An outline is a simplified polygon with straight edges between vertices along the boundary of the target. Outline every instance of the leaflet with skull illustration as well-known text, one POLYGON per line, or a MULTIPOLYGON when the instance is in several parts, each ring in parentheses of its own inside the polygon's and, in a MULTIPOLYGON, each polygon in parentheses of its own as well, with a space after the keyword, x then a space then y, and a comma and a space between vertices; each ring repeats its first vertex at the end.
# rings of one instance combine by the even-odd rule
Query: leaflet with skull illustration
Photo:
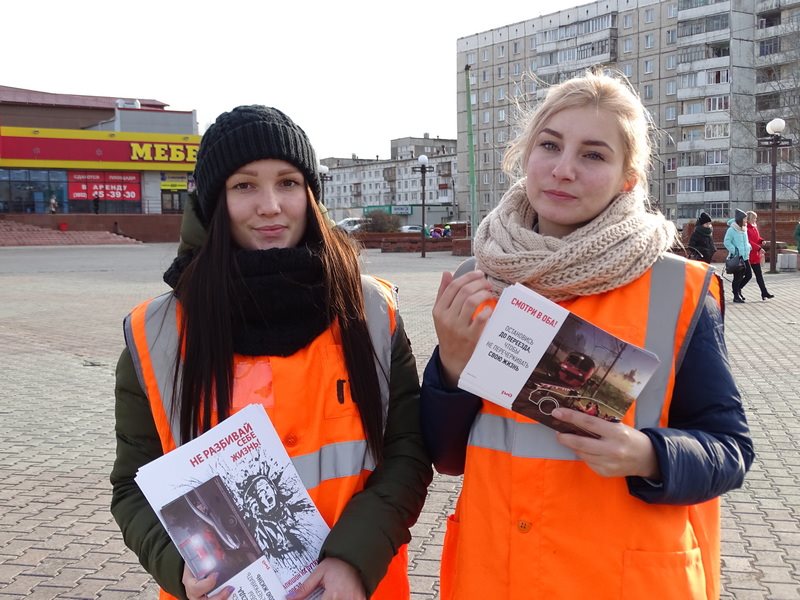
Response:
POLYGON ((200 579, 217 572, 216 593, 231 585, 235 590, 231 598, 235 600, 282 600, 305 580, 316 565, 320 549, 329 529, 313 502, 263 407, 255 404, 246 407, 202 435, 139 469, 136 481, 194 575, 200 579))

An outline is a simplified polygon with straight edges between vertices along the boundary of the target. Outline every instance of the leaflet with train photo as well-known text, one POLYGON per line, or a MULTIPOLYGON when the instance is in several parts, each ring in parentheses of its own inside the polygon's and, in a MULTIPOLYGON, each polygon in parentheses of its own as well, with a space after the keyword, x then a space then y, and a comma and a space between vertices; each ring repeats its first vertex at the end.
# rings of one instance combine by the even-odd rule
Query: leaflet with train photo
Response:
POLYGON ((595 437, 592 433, 576 428, 553 417, 552 412, 560 406, 576 410, 611 421, 620 421, 658 367, 659 360, 653 353, 619 339, 521 284, 516 283, 503 291, 472 355, 459 379, 459 387, 557 430, 595 437))
MULTIPOLYGON (((283 600, 307 578, 316 566, 320 549, 330 530, 310 497, 262 405, 255 404, 246 407, 202 435, 139 469, 135 479, 195 577, 203 578, 212 573, 218 573, 216 593, 229 586, 234 587, 233 600, 283 600)), ((313 597, 318 598, 323 594, 321 589, 313 597)))

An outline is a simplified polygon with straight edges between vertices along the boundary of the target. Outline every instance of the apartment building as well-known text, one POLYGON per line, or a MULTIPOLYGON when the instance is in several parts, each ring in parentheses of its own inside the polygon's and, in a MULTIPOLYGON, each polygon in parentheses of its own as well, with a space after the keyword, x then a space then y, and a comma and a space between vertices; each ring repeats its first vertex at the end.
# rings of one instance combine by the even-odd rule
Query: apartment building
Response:
POLYGON ((325 158, 319 162, 329 168, 324 184, 324 202, 335 222, 347 217, 359 217, 373 210, 382 210, 400 216, 401 224, 422 224, 422 174, 413 170, 419 166, 418 157, 423 154, 428 157, 425 181, 425 223, 429 224, 465 218, 456 214, 454 207, 454 190, 456 174, 456 139, 431 138, 428 133, 421 137, 408 137, 391 140, 390 159, 361 159, 354 155, 349 158, 325 158))
MULTIPOLYGON (((502 156, 509 139, 516 135, 520 109, 528 109, 544 96, 548 86, 597 67, 616 70, 628 77, 653 117, 657 154, 649 183, 651 201, 679 225, 694 220, 701 209, 720 219, 730 216, 735 208, 767 211, 771 204, 771 170, 769 148, 759 147, 758 140, 766 135, 766 122, 779 116, 788 124, 784 136, 800 141, 800 0, 601 0, 458 39, 458 174, 456 201, 459 213, 468 214, 474 209, 478 220, 496 205, 511 182, 501 169, 502 156), (474 164, 474 208, 470 194, 470 156, 474 164), (471 136, 473 153, 468 150, 471 136)), ((778 210, 800 208, 800 152, 796 145, 780 149, 776 193, 778 210)))

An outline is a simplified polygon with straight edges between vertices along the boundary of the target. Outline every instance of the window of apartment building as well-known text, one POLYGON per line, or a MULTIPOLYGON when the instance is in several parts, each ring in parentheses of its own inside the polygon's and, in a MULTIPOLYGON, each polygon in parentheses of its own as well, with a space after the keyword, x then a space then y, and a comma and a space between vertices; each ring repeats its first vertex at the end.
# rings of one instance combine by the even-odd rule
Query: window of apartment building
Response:
POLYGON ((706 84, 718 84, 725 83, 729 82, 729 69, 715 69, 706 71, 706 84))
POLYGON ((532 80, 528 82, 528 92, 531 94, 535 94, 538 88, 538 86, 537 82, 532 80))
POLYGON ((483 62, 487 62, 489 59, 489 53, 488 49, 484 49, 482 52, 482 60, 483 62))
MULTIPOLYGON (((778 162, 782 162, 793 163, 795 160, 795 147, 782 147, 778 149, 778 162)), ((756 164, 771 164, 770 148, 758 148, 756 154, 756 164)))
POLYGON ((476 124, 477 126, 477 111, 472 113, 472 124, 473 128, 476 124))
POLYGON ((632 38, 625 38, 623 41, 623 51, 624 53, 628 53, 632 52, 633 48, 633 42, 632 38))
POLYGON ((692 127, 686 127, 682 128, 681 133, 681 137, 683 141, 694 141, 703 139, 704 133, 704 128, 701 126, 694 126, 692 127))
POLYGON ((677 40, 677 33, 675 29, 668 29, 665 33, 666 44, 671 45, 676 44, 677 40))
POLYGON ((780 48, 781 46, 779 37, 774 37, 768 39, 759 41, 759 48, 758 50, 759 56, 765 56, 773 54, 780 52, 780 48))
POLYGON ((647 8, 644 12, 644 22, 647 23, 653 23, 655 15, 654 14, 654 9, 652 8, 647 8))
POLYGON ((625 76, 629 78, 632 77, 633 73, 633 67, 632 63, 625 63, 622 67, 622 71, 625 76))
POLYGON ((668 79, 665 84, 665 95, 675 95, 677 91, 677 83, 675 79, 668 79))
POLYGON ((557 57, 557 63, 562 64, 572 62, 576 60, 577 54, 576 48, 566 48, 568 49, 559 50, 557 57))
POLYGON ((497 100, 504 100, 506 97, 506 90, 505 86, 500 86, 502 87, 497 88, 497 100))
POLYGON ((676 3, 672 3, 667 5, 667 17, 670 18, 677 18, 678 14, 678 7, 676 3))
POLYGON ((490 90, 486 89, 482 91, 482 97, 481 99, 483 104, 490 102, 491 98, 490 90))
POLYGON ((476 53, 474 52, 469 52, 471 53, 467 53, 467 55, 466 60, 467 64, 472 65, 476 63, 476 53))
POLYGON ((644 42, 645 48, 649 49, 654 47, 654 36, 651 32, 650 34, 646 34, 644 37, 644 42))
POLYGON ((488 152, 483 152, 482 155, 482 163, 487 166, 490 162, 490 153, 488 152))
POLYGON ((678 84, 680 89, 692 88, 697 86, 697 72, 691 72, 689 73, 684 73, 679 75, 678 84))
POLYGON ((705 23, 705 32, 719 31, 729 28, 729 17, 728 13, 721 13, 721 14, 706 16, 705 23))
POLYGON ((642 89, 642 96, 644 100, 649 100, 653 98, 653 85, 651 84, 645 84, 642 89))
POLYGON ((497 113, 499 123, 500 122, 504 122, 506 119, 506 110, 501 108, 502 109, 499 109, 497 113))
POLYGON ((477 95, 475 92, 471 92, 470 97, 470 104, 473 106, 477 104, 477 95))
POLYGON ((482 183, 486 185, 490 184, 490 173, 485 171, 482 175, 482 183))
POLYGON ((800 105, 800 92, 796 89, 794 90, 785 92, 783 98, 783 106, 788 107, 794 107, 800 105))
POLYGON ((484 83, 488 81, 488 72, 485 68, 481 73, 481 78, 484 83))
POLYGON ((728 164, 728 150, 719 149, 717 150, 710 150, 706 151, 706 165, 715 165, 728 164))
POLYGON ((500 143, 505 143, 507 140, 507 133, 505 130, 501 130, 497 132, 497 142, 500 143))
POLYGON ((674 105, 670 105, 665 107, 665 121, 672 121, 676 120, 677 116, 677 109, 674 105))
POLYGON ((718 96, 712 96, 705 99, 705 108, 706 112, 710 112, 725 111, 729 110, 730 96, 728 95, 722 95, 718 96))
POLYGON ((704 111, 703 100, 698 99, 696 100, 686 101, 682 103, 682 115, 691 115, 702 114, 704 111))
POLYGON ((773 93, 756 95, 756 110, 761 111, 779 108, 780 106, 780 97, 779 93, 775 92, 773 93))
POLYGON ((498 48, 498 56, 501 58, 505 57, 505 45, 500 45, 498 48))
POLYGON ((679 193, 687 193, 704 192, 704 181, 703 177, 692 177, 688 178, 678 178, 679 193))
POLYGON ((712 218, 717 219, 723 219, 728 217, 730 213, 730 206, 729 202, 725 201, 721 201, 717 202, 709 202, 707 211, 712 218))
POLYGON ((524 84, 519 82, 515 82, 514 84, 514 88, 513 95, 515 98, 524 95, 524 84))
POLYGON ((629 13, 630 14, 627 14, 623 15, 622 22, 624 30, 625 29, 629 29, 633 27, 633 15, 629 13))
POLYGON ((680 153, 679 157, 679 161, 680 167, 684 167, 701 166, 704 164, 704 153, 701 151, 696 151, 694 152, 684 152, 680 153))
POLYGON ((477 76, 475 72, 474 71, 470 71, 469 78, 470 86, 475 86, 477 83, 477 76))
MULTIPOLYGON (((485 193, 483 196, 483 206, 488 208, 489 206, 490 208, 490 199, 491 197, 489 193, 485 193)), ((488 180, 484 183, 488 184, 488 180)))
POLYGON ((513 74, 514 76, 518 76, 520 75, 522 70, 521 63, 514 63, 512 69, 513 67, 513 74))
POLYGON ((676 194, 676 189, 677 187, 676 182, 672 181, 668 182, 666 182, 666 195, 669 196, 675 196, 676 194))
POLYGON ((512 43, 512 52, 515 56, 516 55, 520 53, 520 44, 517 40, 512 43))
POLYGON ((484 111, 483 114, 483 123, 488 125, 491 121, 491 115, 490 111, 484 111))
POLYGON ((772 13, 762 13, 758 15, 758 29, 763 29, 779 25, 781 24, 781 14, 779 10, 772 13))
POLYGON ((673 156, 665 158, 665 167, 666 171, 676 171, 677 167, 677 157, 673 156))
POLYGON ((672 70, 676 69, 677 65, 677 55, 671 54, 666 56, 665 63, 665 68, 668 70, 672 70))
POLYGON ((777 65, 775 66, 769 66, 760 68, 756 70, 756 83, 763 83, 779 81, 781 78, 781 67, 777 65))
POLYGON ((729 176, 711 176, 709 177, 705 177, 705 191, 708 192, 725 191, 729 191, 729 176))
POLYGON ((502 66, 498 66, 498 72, 497 70, 498 75, 498 79, 503 79, 504 77, 504 66, 500 65, 502 66))
POLYGON ((707 123, 705 126, 705 139, 728 138, 730 135, 730 123, 707 123))
POLYGON ((645 74, 652 74, 653 72, 653 65, 654 61, 651 59, 647 59, 643 61, 643 69, 645 74))
POLYGON ((489 139, 489 132, 483 132, 482 135, 482 140, 483 144, 488 144, 490 140, 489 139))
POLYGON ((536 47, 536 36, 532 36, 528 38, 528 49, 531 51, 535 51, 536 47))
POLYGON ((505 174, 501 171, 497 173, 497 183, 502 185, 506 183, 506 178, 505 174))
POLYGON ((706 58, 717 58, 726 57, 730 56, 730 41, 726 39, 726 41, 710 44, 706 48, 706 58))

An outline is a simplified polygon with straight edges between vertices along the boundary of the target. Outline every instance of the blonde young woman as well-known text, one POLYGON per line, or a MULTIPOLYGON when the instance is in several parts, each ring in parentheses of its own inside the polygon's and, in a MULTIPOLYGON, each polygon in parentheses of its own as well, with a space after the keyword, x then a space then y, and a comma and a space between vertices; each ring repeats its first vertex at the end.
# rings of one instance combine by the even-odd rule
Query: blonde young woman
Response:
POLYGON ((423 435, 439 472, 465 475, 455 514, 449 517, 441 568, 442 599, 467 600, 489 598, 612 599, 657 597, 662 600, 712 599, 719 595, 720 495, 741 485, 754 455, 740 396, 729 368, 723 336, 722 285, 708 265, 669 254, 676 235, 673 225, 647 208, 646 195, 650 151, 647 112, 628 86, 611 76, 588 74, 553 87, 504 158, 505 171, 521 176, 476 230, 475 270, 458 277, 444 273, 433 312, 439 344, 425 371, 422 396, 423 435), (456 388, 457 381, 491 312, 489 305, 504 287, 519 281, 625 341, 644 347, 660 356, 660 368, 621 423, 563 408, 556 409, 554 417, 595 433, 597 439, 561 433, 456 388))

